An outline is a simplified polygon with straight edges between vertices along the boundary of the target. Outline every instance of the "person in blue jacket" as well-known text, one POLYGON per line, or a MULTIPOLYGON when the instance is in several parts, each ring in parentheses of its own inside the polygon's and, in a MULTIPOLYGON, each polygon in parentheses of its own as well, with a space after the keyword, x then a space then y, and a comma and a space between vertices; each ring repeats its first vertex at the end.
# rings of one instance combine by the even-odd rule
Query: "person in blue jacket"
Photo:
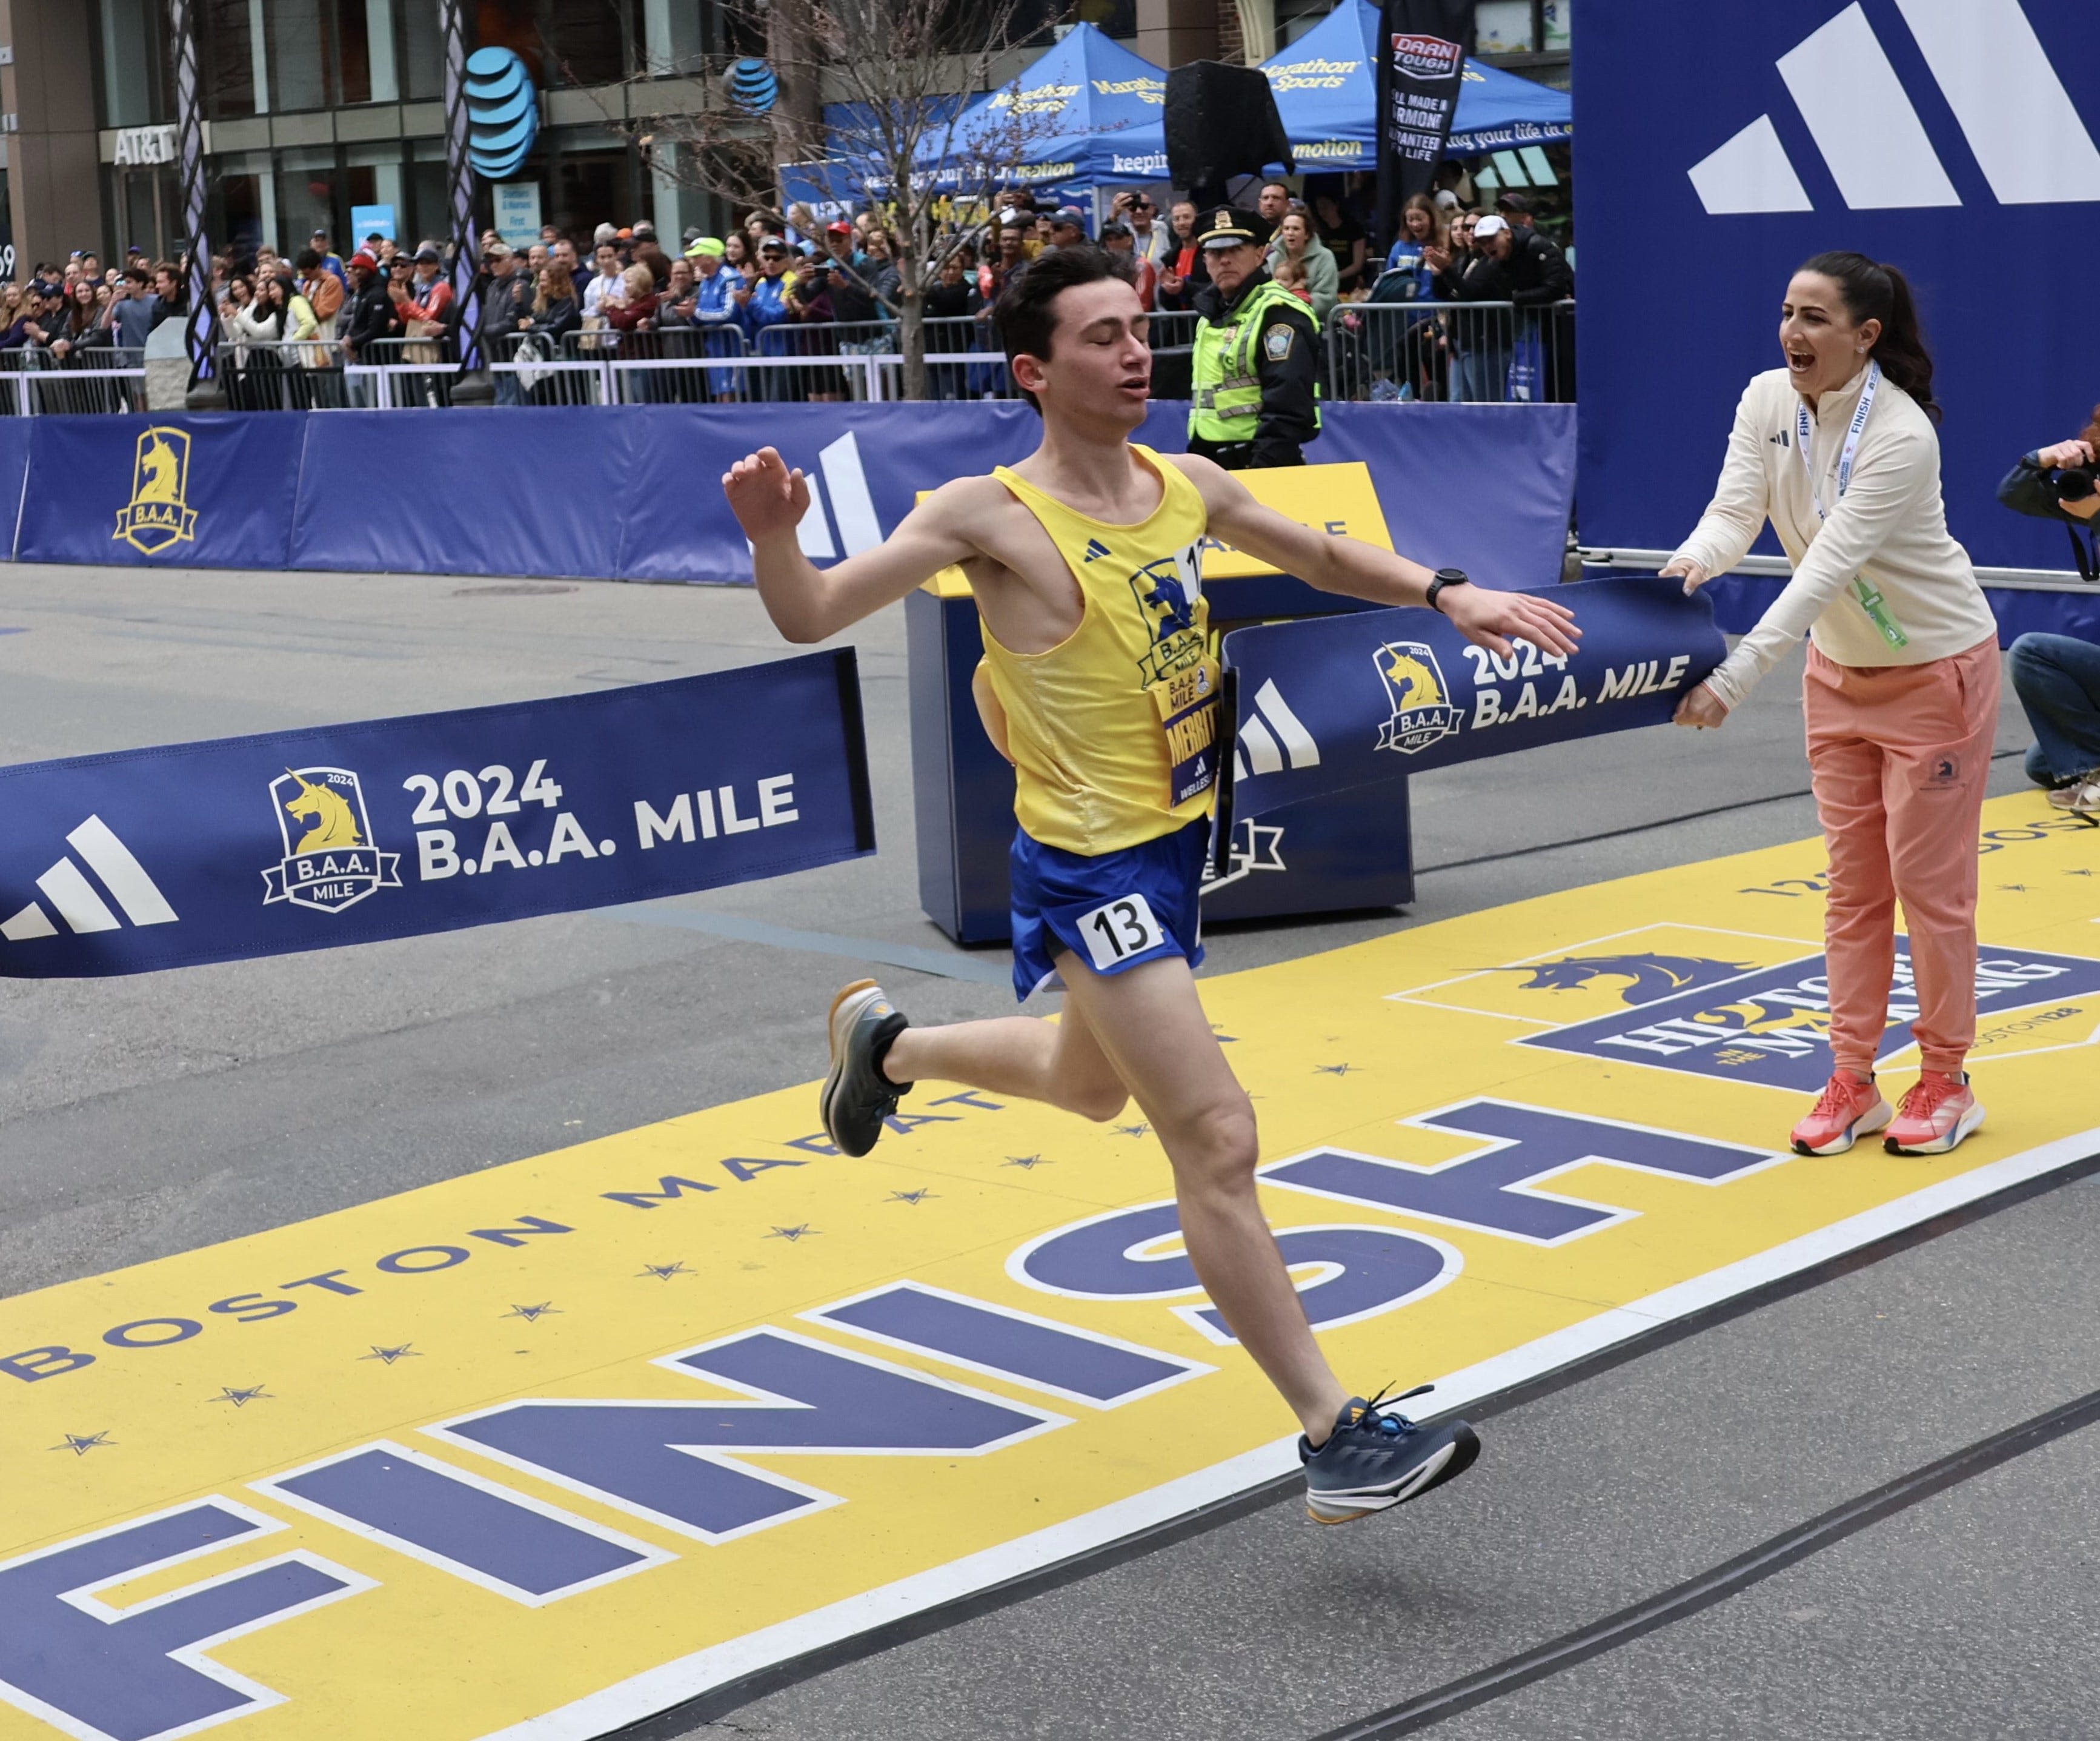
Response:
MULTIPOLYGON (((712 334, 733 331, 740 325, 741 309, 737 293, 743 287, 740 274, 725 269, 726 244, 713 236, 699 236, 685 251, 695 275, 690 324, 708 332, 708 347, 712 352, 718 343, 725 346, 718 354, 734 354, 739 348, 735 340, 717 341, 712 334)), ((723 368, 708 371, 708 390, 717 401, 730 402, 738 399, 738 378, 743 371, 723 368)))
MULTIPOLYGON (((796 282, 796 274, 788 270, 789 254, 787 242, 778 236, 767 236, 759 247, 760 276, 741 297, 741 320, 748 337, 761 355, 790 355, 795 354, 792 345, 765 344, 761 337, 768 328, 798 319, 788 297, 796 282)), ((759 370, 752 397, 769 399, 783 399, 795 398, 792 379, 802 372, 791 368, 759 370)))
MULTIPOLYGON (((2031 632, 2018 637, 2008 652, 2008 672, 2036 736, 2025 762, 2029 778, 2048 789, 2049 803, 2100 825, 2100 644, 2062 634, 2031 632)), ((2100 580, 2100 562, 2096 563, 2092 522, 2100 514, 2100 493, 2096 493, 2096 461, 2100 459, 2100 406, 2079 438, 2025 454, 1997 488, 2000 502, 2016 511, 2065 524, 2079 571, 2087 583, 2100 580)))

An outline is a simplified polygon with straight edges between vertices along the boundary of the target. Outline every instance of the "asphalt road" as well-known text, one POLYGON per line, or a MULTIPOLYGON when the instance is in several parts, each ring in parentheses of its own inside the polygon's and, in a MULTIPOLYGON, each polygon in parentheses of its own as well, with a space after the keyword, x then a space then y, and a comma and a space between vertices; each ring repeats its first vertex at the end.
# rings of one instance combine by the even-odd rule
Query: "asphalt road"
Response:
MULTIPOLYGON (((2098 1389, 2100 1183, 2073 1184, 1507 1411, 1494 1423, 1494 1474, 1364 1530, 1315 1532, 1285 1504, 705 1719, 657 1725, 652 1733, 746 1733, 790 1741, 1143 1735, 1149 1741, 1325 1735, 1480 1672, 1505 1669, 1507 1687, 1438 1726, 1453 1738, 2091 1736, 2100 1699, 2098 1432, 2074 1431, 1976 1472, 1751 1586, 1549 1677, 1524 1679, 1524 1653, 1724 1563, 1910 1471, 2098 1389)), ((11 1294, 240 1235, 816 1075, 822 1010, 837 983, 875 967, 915 1018, 938 1020, 1010 1010, 1003 954, 955 952, 917 910, 901 611, 858 628, 881 849, 875 859, 624 912, 569 915, 398 943, 108 981, 0 982, 0 1294, 11 1294), (325 1072, 329 1097, 287 1097, 290 1074, 325 1072), (942 972, 882 964, 914 950, 942 972)), ((750 593, 708 588, 25 567, 0 571, 0 760, 8 762, 615 685, 753 662, 783 652, 750 593)), ((1782 671, 1722 734, 1633 734, 1420 778, 1414 786, 1420 897, 1405 911, 1214 931, 1208 972, 1229 972, 1538 893, 1811 834, 1795 686, 1782 671)), ((2001 751, 2027 741, 2009 699, 2001 751)), ((2007 758, 1992 789, 2021 784, 2007 758)))

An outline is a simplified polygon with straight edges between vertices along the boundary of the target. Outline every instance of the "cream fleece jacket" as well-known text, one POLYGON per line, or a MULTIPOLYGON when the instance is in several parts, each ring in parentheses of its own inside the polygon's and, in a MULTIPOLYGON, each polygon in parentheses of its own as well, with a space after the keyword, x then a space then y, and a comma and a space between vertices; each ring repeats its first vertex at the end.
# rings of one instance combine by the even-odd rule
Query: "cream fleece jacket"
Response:
POLYGON ((1707 682, 1732 711, 1805 632, 1830 660, 1855 668, 1915 664, 1954 655, 1996 634, 1996 624, 1966 553, 1946 529, 1936 430, 1911 396, 1883 377, 1860 442, 1848 491, 1840 502, 1835 480, 1842 447, 1868 371, 1864 368, 1840 390, 1824 394, 1812 414, 1811 460, 1827 520, 1819 520, 1796 443, 1798 395, 1784 368, 1754 377, 1740 401, 1716 494, 1692 532, 1676 550, 1718 577, 1739 563, 1768 518, 1794 570, 1792 580, 1707 682))

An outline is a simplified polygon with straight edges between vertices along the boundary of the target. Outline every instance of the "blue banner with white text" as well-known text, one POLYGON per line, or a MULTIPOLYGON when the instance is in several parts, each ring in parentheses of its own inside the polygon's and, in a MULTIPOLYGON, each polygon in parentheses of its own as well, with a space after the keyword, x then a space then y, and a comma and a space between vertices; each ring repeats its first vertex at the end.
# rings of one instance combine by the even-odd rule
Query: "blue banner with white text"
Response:
MULTIPOLYGON (((717 483, 730 461, 767 443, 810 475, 813 503, 801 529, 804 548, 820 565, 871 546, 895 529, 923 491, 1025 457, 1041 439, 1040 419, 1023 403, 955 402, 545 407, 45 417, 0 426, 0 512, 20 508, 17 559, 52 562, 731 583, 750 580, 750 550, 717 483)), ((1574 407, 1331 404, 1312 458, 1368 464, 1397 548, 1431 566, 1459 566, 1507 583, 1546 571, 1561 559, 1573 487, 1574 407), (1468 511, 1451 513, 1449 489, 1462 480, 1468 511)), ((1186 403, 1156 401, 1136 439, 1165 452, 1185 447, 1186 403)))
POLYGON ((1223 645, 1237 702, 1228 801, 1234 825, 1285 806, 1480 757, 1669 721, 1682 694, 1702 681, 1725 657, 1726 646, 1704 596, 1685 597, 1679 581, 1649 578, 1594 581, 1553 587, 1551 597, 1573 610, 1582 636, 1574 655, 1554 655, 1519 639, 1507 656, 1469 643, 1439 612, 1419 607, 1348 614, 1237 630, 1223 645))
POLYGON ((0 768, 0 977, 56 977, 122 974, 371 941, 658 897, 783 874, 873 852, 875 845, 855 658, 850 649, 602 693, 0 768))

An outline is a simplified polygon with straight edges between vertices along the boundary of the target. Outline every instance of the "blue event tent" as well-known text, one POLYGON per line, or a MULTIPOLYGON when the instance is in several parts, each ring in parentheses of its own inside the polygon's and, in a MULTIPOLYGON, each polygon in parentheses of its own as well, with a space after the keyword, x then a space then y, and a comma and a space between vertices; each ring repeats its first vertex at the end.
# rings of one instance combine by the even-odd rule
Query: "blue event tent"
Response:
MULTIPOLYGON (((978 191, 951 160, 1008 156, 1003 145, 1017 124, 1026 134, 1019 173, 996 177, 1061 198, 1083 196, 1097 188, 1167 180, 1162 124, 1164 73, 1089 24, 1081 24, 1041 55, 1012 85, 978 99, 957 121, 953 134, 929 135, 922 152, 923 171, 937 189, 978 191)), ((1374 168, 1378 9, 1367 0, 1342 0, 1335 11, 1299 41, 1264 63, 1300 172, 1374 168)), ((1468 59, 1446 155, 1457 157, 1566 139, 1573 135, 1570 95, 1468 59)), ((784 197, 805 199, 822 210, 845 181, 859 194, 881 195, 880 182, 838 175, 817 165, 784 165, 784 197)))
MULTIPOLYGON (((968 109, 955 125, 951 156, 1007 162, 1018 159, 1017 172, 998 179, 1057 192, 1079 193, 1105 185, 1163 179, 1167 174, 1162 125, 1166 79, 1162 69, 1118 44, 1091 24, 1081 23, 1039 56, 1014 83, 988 95, 968 109)), ((942 169, 942 140, 929 139, 921 160, 929 170, 942 169)))
MULTIPOLYGON (((1167 173, 1162 127, 1165 76, 1162 69, 1127 49, 1092 24, 1082 23, 1045 51, 1012 83, 975 100, 949 128, 930 129, 923 140, 919 157, 923 184, 939 192, 982 194, 986 179, 999 186, 1021 185, 1057 198, 1079 198, 1102 187, 1165 180, 1167 173), (988 176, 968 166, 987 162, 999 166, 988 176)), ((819 211, 848 195, 882 197, 887 184, 871 168, 858 172, 841 156, 828 163, 781 165, 783 198, 805 201, 819 211)))
MULTIPOLYGON (((1374 168, 1376 162, 1376 84, 1379 11, 1367 0, 1342 0, 1333 12, 1307 34, 1264 63, 1299 171, 1374 168)), ((1467 60, 1446 156, 1456 157, 1565 139, 1572 135, 1572 99, 1568 95, 1472 60, 1467 60)))

